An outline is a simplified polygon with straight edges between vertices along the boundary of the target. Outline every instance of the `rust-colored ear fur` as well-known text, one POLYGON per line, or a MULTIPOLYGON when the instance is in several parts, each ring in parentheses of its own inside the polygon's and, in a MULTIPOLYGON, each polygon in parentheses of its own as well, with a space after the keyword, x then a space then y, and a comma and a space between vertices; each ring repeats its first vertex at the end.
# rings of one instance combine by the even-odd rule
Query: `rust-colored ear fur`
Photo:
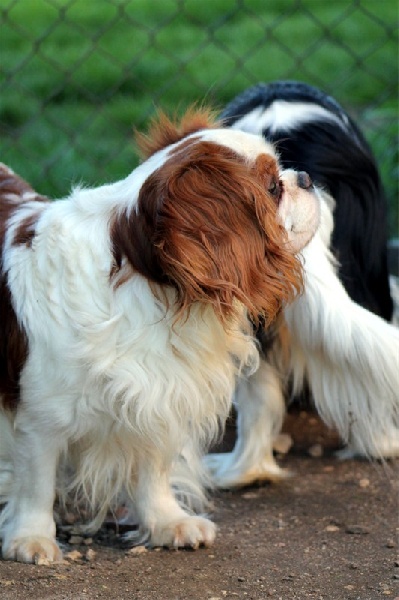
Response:
POLYGON ((141 188, 136 211, 118 218, 113 225, 112 236, 116 263, 121 266, 121 257, 125 255, 130 266, 153 282, 174 286, 176 293, 180 316, 195 302, 211 304, 223 322, 234 313, 237 299, 244 304, 255 320, 260 315, 269 323, 301 287, 301 267, 299 262, 286 248, 286 233, 277 220, 277 205, 274 198, 267 192, 266 180, 278 173, 275 160, 265 155, 265 160, 251 166, 227 147, 195 138, 183 142, 163 165, 149 176, 141 188))
POLYGON ((164 113, 161 110, 151 121, 148 133, 135 132, 135 138, 139 153, 142 159, 146 159, 156 152, 168 146, 177 142, 187 136, 198 131, 219 126, 216 119, 216 115, 210 108, 198 108, 192 105, 181 119, 176 118, 171 119, 164 113))

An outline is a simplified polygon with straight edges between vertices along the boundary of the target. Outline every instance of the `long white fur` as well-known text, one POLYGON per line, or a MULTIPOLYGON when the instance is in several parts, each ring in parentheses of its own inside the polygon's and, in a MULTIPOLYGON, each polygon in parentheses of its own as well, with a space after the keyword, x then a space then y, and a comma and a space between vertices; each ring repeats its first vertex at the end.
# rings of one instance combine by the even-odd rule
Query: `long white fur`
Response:
POLYGON ((305 264, 305 292, 284 314, 292 336, 292 365, 295 383, 302 379, 301 368, 295 368, 299 364, 306 364, 306 373, 317 410, 328 425, 336 427, 345 443, 349 443, 353 452, 375 457, 395 455, 399 453, 399 330, 351 300, 336 275, 326 241, 321 235, 315 237, 303 252, 305 264))
POLYGON ((273 442, 281 430, 285 413, 285 400, 280 375, 274 366, 261 358, 259 367, 254 375, 240 378, 235 392, 234 403, 237 410, 237 438, 235 446, 232 452, 225 453, 209 454, 204 458, 204 463, 211 476, 212 483, 217 487, 226 488, 248 485, 255 481, 280 479, 290 474, 278 465, 273 455, 273 442))
MULTIPOLYGON (((216 526, 204 517, 192 515, 179 504, 171 485, 173 471, 178 482, 188 483, 182 491, 202 504, 200 453, 218 433, 229 412, 235 382, 242 369, 256 370, 259 358, 243 305, 237 305, 236 315, 224 328, 211 306, 193 305, 186 317, 176 322, 173 290, 163 289, 169 296, 169 309, 157 299, 156 288, 138 274, 114 290, 109 281, 113 258, 108 223, 113 210, 134 210, 140 188, 148 176, 165 161, 172 147, 155 154, 123 181, 95 189, 75 189, 69 198, 44 205, 31 248, 13 244, 14 234, 22 219, 38 212, 39 202, 30 203, 9 221, 3 258, 15 311, 29 339, 29 355, 21 375, 21 401, 15 416, 0 410, 0 500, 8 501, 0 516, 3 557, 26 562, 50 562, 62 556, 56 543, 53 510, 57 473, 73 472, 70 481, 61 476, 60 495, 74 490, 78 498, 81 494, 94 510, 93 528, 99 525, 108 508, 116 504, 121 494, 130 501, 141 525, 141 534, 154 545, 193 546, 213 543, 216 526), (183 448, 190 448, 190 466, 185 461, 183 448)), ((201 133, 202 138, 226 145, 251 159, 259 153, 273 151, 262 139, 239 132, 221 130, 201 133)), ((286 216, 296 204, 286 193, 280 205, 286 216)), ((318 217, 314 210, 310 216, 309 236, 313 235, 318 217)))
POLYGON ((284 314, 290 336, 290 364, 288 370, 280 373, 264 359, 260 359, 260 367, 256 374, 238 384, 235 399, 238 415, 238 438, 233 453, 210 454, 204 459, 215 485, 224 488, 245 485, 257 480, 271 480, 288 475, 277 464, 273 456, 273 441, 279 433, 285 412, 282 392, 290 373, 294 383, 293 393, 300 393, 306 377, 319 414, 328 425, 337 429, 343 441, 349 445, 339 454, 343 459, 358 454, 373 457, 399 456, 399 329, 359 306, 350 299, 336 274, 336 261, 328 249, 333 226, 333 201, 323 192, 321 206, 321 222, 318 232, 302 252, 305 275, 304 293, 285 309, 284 314))

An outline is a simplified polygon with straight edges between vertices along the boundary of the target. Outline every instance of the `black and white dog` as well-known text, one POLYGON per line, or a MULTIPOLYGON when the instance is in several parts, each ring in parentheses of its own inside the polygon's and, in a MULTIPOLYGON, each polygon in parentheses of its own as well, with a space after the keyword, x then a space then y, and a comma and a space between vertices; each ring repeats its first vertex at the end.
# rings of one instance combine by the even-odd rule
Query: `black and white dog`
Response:
POLYGON ((257 331, 261 350, 261 366, 253 376, 240 380, 236 392, 238 438, 233 453, 209 455, 205 460, 217 486, 226 487, 248 484, 256 480, 280 478, 285 474, 273 458, 273 441, 280 432, 285 412, 285 400, 300 393, 307 386, 310 390, 317 410, 327 424, 336 428, 347 446, 341 453, 342 457, 358 454, 377 457, 398 455, 399 451, 399 332, 390 322, 393 310, 387 267, 387 246, 386 202, 378 170, 370 148, 356 124, 335 100, 312 86, 294 81, 280 81, 269 84, 259 84, 245 91, 231 102, 222 113, 225 123, 233 128, 263 135, 267 140, 275 142, 282 166, 306 171, 323 193, 321 225, 317 235, 302 253, 305 272, 305 292, 282 315, 275 327, 257 331))

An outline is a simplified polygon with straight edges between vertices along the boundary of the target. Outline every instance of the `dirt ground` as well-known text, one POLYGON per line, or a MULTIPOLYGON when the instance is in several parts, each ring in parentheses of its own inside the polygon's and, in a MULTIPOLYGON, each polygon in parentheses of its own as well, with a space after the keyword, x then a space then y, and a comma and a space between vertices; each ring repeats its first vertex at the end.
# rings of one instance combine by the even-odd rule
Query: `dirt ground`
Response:
MULTIPOLYGON (((219 528, 218 539, 212 548, 193 551, 146 550, 142 547, 133 551, 122 546, 120 534, 111 527, 104 527, 94 539, 83 539, 72 532, 60 534, 66 557, 63 563, 47 567, 0 561, 0 598, 6 600, 89 600, 98 598, 124 600, 254 600, 260 599, 375 600, 379 598, 399 598, 398 513, 398 461, 391 462, 388 466, 356 460, 340 462, 332 455, 338 444, 334 434, 326 430, 312 413, 302 412, 289 415, 285 428, 294 438, 294 448, 279 461, 295 473, 293 478, 282 483, 250 487, 233 492, 220 492, 215 496, 213 517, 219 528)), ((228 428, 225 446, 231 444, 235 431, 232 425, 228 428)))

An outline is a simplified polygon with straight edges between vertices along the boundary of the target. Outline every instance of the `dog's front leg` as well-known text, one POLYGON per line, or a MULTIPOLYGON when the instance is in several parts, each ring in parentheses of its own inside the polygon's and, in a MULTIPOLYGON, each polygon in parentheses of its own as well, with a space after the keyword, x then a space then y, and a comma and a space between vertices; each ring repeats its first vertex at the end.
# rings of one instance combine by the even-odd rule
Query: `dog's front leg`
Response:
POLYGON ((140 458, 137 486, 134 500, 134 512, 138 516, 142 533, 149 535, 149 545, 154 546, 162 546, 178 548, 187 546, 195 549, 202 545, 209 546, 213 543, 215 536, 215 525, 207 518, 191 515, 180 507, 170 486, 170 475, 171 465, 167 466, 164 460, 150 453, 140 458))
POLYGON ((55 492, 55 483, 56 469, 59 452, 59 436, 41 431, 35 430, 30 422, 19 423, 14 432, 13 457, 14 467, 10 498, 0 517, 2 539, 2 553, 4 558, 28 563, 45 564, 62 559, 62 554, 55 540, 55 524, 53 516, 53 507, 55 492))
POLYGON ((265 360, 261 359, 259 368, 256 373, 247 379, 241 379, 238 384, 235 396, 235 405, 238 413, 237 422, 237 440, 233 451, 229 453, 210 454, 205 457, 205 465, 209 472, 215 485, 220 488, 227 488, 248 485, 256 481, 281 479, 289 474, 278 466, 273 456, 273 443, 276 437, 280 433, 285 412, 285 404, 280 377, 274 368, 265 360))

